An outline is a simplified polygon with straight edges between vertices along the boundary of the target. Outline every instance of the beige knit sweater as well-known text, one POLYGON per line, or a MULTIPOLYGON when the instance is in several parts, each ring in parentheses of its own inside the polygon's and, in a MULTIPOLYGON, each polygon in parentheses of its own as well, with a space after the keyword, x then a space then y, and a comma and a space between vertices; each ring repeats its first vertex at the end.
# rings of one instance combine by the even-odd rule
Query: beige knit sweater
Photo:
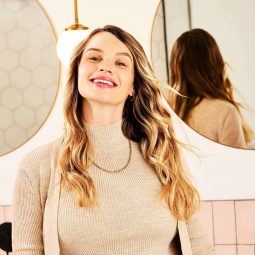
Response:
POLYGON ((222 100, 216 99, 210 99, 204 98, 197 106, 192 109, 187 120, 187 124, 199 133, 204 136, 216 142, 233 147, 240 148, 246 148, 246 144, 242 127, 241 117, 235 106, 228 102, 222 100))
MULTIPOLYGON (((136 143, 132 142, 131 160, 127 168, 119 173, 108 173, 92 166, 88 171, 93 180, 98 193, 99 205, 91 209, 80 208, 74 204, 75 193, 71 190, 60 188, 61 177, 55 166, 58 153, 61 143, 61 138, 51 143, 40 147, 27 155, 20 165, 16 181, 13 199, 13 250, 16 255, 37 255, 41 254, 52 255, 82 255, 166 255, 181 254, 178 250, 178 240, 173 238, 179 233, 180 245, 183 255, 206 255, 213 254, 213 250, 207 243, 198 221, 195 217, 187 224, 176 220, 171 213, 165 202, 161 203, 159 199, 159 193, 161 189, 161 184, 156 174, 145 162, 136 143)), ((103 126, 87 125, 88 134, 94 148, 96 164, 113 171, 122 167, 127 162, 129 151, 128 141, 121 131, 121 121, 113 124, 103 126)))

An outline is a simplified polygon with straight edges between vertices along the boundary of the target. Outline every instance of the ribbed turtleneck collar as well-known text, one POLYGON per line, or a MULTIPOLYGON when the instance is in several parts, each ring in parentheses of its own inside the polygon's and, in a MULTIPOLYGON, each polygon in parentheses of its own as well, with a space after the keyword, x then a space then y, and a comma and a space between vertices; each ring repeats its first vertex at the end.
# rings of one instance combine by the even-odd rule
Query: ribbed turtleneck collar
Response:
POLYGON ((109 124, 104 125, 96 124, 85 123, 85 127, 87 132, 88 137, 94 148, 107 148, 119 146, 127 144, 128 140, 124 135, 121 128, 122 124, 122 120, 119 120, 119 121, 109 124))

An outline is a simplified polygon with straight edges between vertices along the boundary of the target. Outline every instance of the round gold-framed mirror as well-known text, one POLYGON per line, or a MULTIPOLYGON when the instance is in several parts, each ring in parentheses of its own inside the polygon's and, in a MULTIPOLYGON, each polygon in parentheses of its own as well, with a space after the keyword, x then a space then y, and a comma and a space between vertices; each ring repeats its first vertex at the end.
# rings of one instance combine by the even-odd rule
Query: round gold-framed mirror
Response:
POLYGON ((55 30, 46 12, 39 2, 34 0, 0 0, 0 100, 0 154, 1 156, 11 152, 25 143, 35 135, 45 122, 52 109, 58 92, 60 76, 60 64, 56 54, 56 35, 55 30))
MULTIPOLYGON (((252 18, 252 13, 247 10, 242 9, 240 13, 240 17, 234 19, 239 8, 238 3, 234 3, 228 10, 228 21, 224 23, 226 5, 221 1, 217 1, 207 4, 199 0, 194 1, 184 0, 164 0, 160 1, 153 25, 151 40, 152 50, 151 48, 153 66, 156 75, 162 82, 162 89, 164 94, 172 108, 182 120, 197 132, 215 142, 235 148, 248 149, 255 149, 255 93, 253 93, 255 79, 249 70, 252 63, 252 58, 248 55, 255 56, 255 51, 251 44, 255 38, 251 33, 251 29, 255 21, 248 23, 252 18), (224 63, 221 74, 224 80, 230 80, 231 86, 224 82, 221 86, 230 86, 226 89, 225 97, 229 99, 231 90, 233 90, 230 101, 216 95, 204 95, 200 96, 201 92, 186 79, 186 83, 177 83, 175 78, 177 73, 182 74, 182 82, 185 76, 183 73, 187 73, 187 68, 180 68, 187 66, 187 60, 184 65, 183 59, 187 59, 189 55, 184 55, 182 60, 176 58, 176 47, 173 55, 173 45, 178 45, 178 50, 184 52, 184 46, 180 49, 180 41, 176 42, 178 38, 186 32, 194 31, 197 27, 209 33, 220 50, 224 63), (192 100, 194 101, 193 108, 189 108, 186 115, 183 114, 185 108, 192 100), (186 91, 192 91, 201 97, 197 101, 186 91), (242 45, 242 49, 237 48, 236 42, 232 42, 232 38, 238 39, 238 44, 242 45), (179 63, 178 69, 170 65, 172 59, 172 63, 179 63), (238 33, 243 35, 243 40, 238 37, 238 33), (238 58, 243 60, 238 62, 238 58), (216 14, 217 20, 214 19, 216 14), (186 88, 182 89, 185 84, 186 88), (171 89, 175 89, 174 93, 171 89), (178 98, 179 102, 175 99, 178 98)), ((189 44, 184 45, 189 50, 195 52, 189 44)), ((196 65, 194 61, 192 63, 188 63, 190 68, 196 65)), ((201 54, 196 57, 205 59, 205 55, 201 54)), ((198 80, 194 74, 192 80, 198 80)), ((203 87, 209 86, 205 81, 203 87)), ((197 70, 192 73, 195 74, 197 70)))

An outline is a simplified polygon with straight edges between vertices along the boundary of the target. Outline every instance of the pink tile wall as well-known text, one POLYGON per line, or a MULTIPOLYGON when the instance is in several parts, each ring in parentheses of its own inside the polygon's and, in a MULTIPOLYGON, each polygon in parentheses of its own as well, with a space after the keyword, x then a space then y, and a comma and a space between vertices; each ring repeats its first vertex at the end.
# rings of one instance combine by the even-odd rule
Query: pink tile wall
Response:
POLYGON ((240 201, 206 201, 202 202, 200 216, 201 222, 208 236, 209 241, 213 241, 214 247, 215 245, 216 255, 255 255, 255 200, 247 201, 244 200, 240 201))
POLYGON ((215 201, 217 202, 212 202, 213 204, 213 218, 215 238, 215 244, 228 244, 226 245, 236 244, 236 229, 235 218, 234 201, 215 201))
MULTIPOLYGON (((203 201, 201 204, 201 209, 199 213, 201 222, 208 237, 208 242, 215 244, 216 255, 255 255, 255 200, 246 201, 203 201)), ((0 224, 4 222, 12 220, 11 206, 0 206, 0 224)), ((0 255, 5 255, 5 254, 0 248, 0 255)))
POLYGON ((237 238, 237 243, 240 244, 255 244, 255 201, 236 201, 235 204, 236 218, 237 238))

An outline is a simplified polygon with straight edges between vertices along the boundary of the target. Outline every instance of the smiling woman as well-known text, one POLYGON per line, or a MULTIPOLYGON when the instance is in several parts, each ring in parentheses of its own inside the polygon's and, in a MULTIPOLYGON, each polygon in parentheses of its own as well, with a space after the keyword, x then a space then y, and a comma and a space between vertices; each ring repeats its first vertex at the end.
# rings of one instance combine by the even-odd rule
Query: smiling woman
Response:
POLYGON ((78 90, 82 97, 87 99, 83 101, 83 108, 86 116, 91 117, 88 112, 91 112, 91 107, 93 104, 93 110, 94 116, 97 116, 97 120, 93 120, 97 123, 104 121, 105 116, 110 116, 102 111, 102 103, 106 106, 109 105, 114 108, 116 114, 113 121, 120 119, 124 106, 124 104, 128 96, 133 96, 134 69, 133 58, 131 53, 125 44, 124 44, 109 32, 102 32, 95 35, 88 43, 84 49, 78 71, 79 72, 78 85, 78 90), (102 45, 104 45, 103 49, 101 49, 102 45), (101 90, 103 87, 105 90, 101 90))
POLYGON ((168 255, 213 254, 213 249, 208 244, 195 214, 199 206, 199 194, 189 179, 187 171, 184 167, 172 126, 171 116, 163 102, 163 97, 143 49, 132 35, 115 26, 106 26, 95 30, 76 48, 71 62, 66 89, 64 108, 65 123, 63 137, 48 144, 40 147, 28 154, 20 164, 13 197, 13 249, 15 254, 27 253, 52 255, 87 254, 109 254, 147 255, 160 254, 168 255))

